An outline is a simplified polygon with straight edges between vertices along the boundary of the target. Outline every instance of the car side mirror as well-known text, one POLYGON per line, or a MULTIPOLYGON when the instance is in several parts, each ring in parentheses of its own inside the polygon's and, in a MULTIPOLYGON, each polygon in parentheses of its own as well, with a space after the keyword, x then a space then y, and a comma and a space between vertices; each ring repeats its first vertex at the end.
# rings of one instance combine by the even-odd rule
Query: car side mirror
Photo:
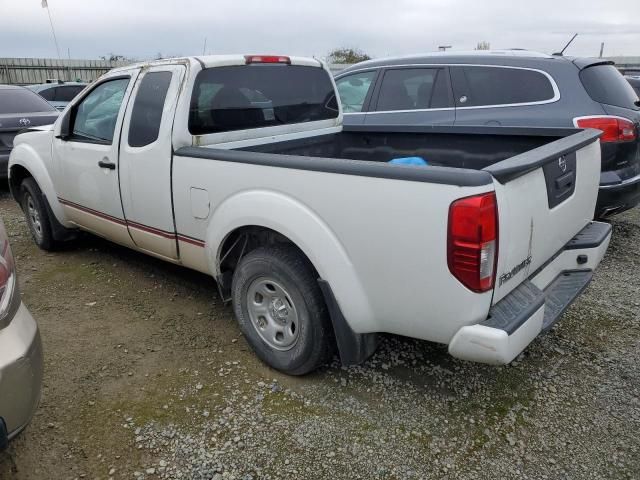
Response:
POLYGON ((71 110, 68 110, 62 118, 60 122, 60 131, 56 138, 63 140, 68 140, 71 135, 71 110))
POLYGON ((353 78, 348 81, 351 86, 359 87, 363 85, 363 81, 357 78, 353 78))

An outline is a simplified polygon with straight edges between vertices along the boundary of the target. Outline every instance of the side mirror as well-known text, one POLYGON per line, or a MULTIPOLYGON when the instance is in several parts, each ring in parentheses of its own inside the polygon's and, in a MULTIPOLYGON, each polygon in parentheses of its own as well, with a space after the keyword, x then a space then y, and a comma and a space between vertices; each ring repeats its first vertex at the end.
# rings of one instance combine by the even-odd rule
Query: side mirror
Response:
POLYGON ((350 85, 355 87, 359 87, 363 85, 363 81, 357 78, 353 78, 348 81, 350 85))
POLYGON ((60 122, 60 133, 55 137, 64 140, 68 140, 71 135, 71 119, 72 115, 71 114, 72 110, 68 110, 62 118, 60 122))

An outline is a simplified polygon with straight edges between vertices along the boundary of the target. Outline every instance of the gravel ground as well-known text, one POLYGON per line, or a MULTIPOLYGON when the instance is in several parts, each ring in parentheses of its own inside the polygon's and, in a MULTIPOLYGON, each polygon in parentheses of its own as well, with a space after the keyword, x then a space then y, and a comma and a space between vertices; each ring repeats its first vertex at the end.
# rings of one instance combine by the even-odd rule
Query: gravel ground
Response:
POLYGON ((616 217, 612 245, 591 286, 551 332, 537 339, 511 366, 497 368, 450 359, 444 346, 392 336, 385 337, 379 351, 364 365, 343 369, 337 362, 306 378, 288 378, 264 366, 254 357, 236 326, 230 307, 221 304, 212 279, 90 237, 52 255, 34 247, 19 209, 5 192, 0 195, 0 207, 17 259, 23 298, 40 325, 45 351, 45 376, 42 403, 32 423, 0 458, 0 478, 6 479, 300 479, 530 478, 535 479, 640 478, 640 209, 616 217))

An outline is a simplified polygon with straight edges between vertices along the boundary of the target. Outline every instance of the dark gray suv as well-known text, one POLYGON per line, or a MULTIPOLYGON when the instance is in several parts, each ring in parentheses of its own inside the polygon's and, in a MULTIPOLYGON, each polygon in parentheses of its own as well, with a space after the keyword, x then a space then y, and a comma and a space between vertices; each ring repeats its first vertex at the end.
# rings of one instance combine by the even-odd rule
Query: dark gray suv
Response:
POLYGON ((345 125, 492 125, 496 126, 589 127, 601 129, 602 165, 600 188, 596 216, 601 217, 618 213, 640 203, 640 101, 634 90, 609 60, 553 56, 525 51, 496 51, 491 52, 433 54, 366 61, 352 66, 336 75, 336 82, 343 106, 345 125))

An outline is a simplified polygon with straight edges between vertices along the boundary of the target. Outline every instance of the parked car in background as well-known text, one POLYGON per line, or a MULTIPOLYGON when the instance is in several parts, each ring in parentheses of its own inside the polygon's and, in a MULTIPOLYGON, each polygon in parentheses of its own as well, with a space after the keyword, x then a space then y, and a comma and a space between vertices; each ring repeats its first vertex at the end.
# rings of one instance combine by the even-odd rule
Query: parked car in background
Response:
MULTIPOLYGON (((43 371, 42 347, 37 324, 21 301, 15 265, 4 224, 0 221, 0 450, 6 448, 8 441, 17 435, 29 422, 39 402, 43 371)), ((32 212, 27 206, 27 212, 32 212)))
POLYGON ((366 61, 350 67, 336 75, 337 87, 343 103, 346 125, 482 125, 505 126, 588 127, 601 129, 602 169, 596 216, 601 217, 618 213, 640 203, 640 102, 637 94, 609 60, 562 57, 517 50, 487 52, 435 53, 426 55, 366 61))
POLYGON ((50 103, 58 110, 64 110, 67 104, 85 88, 87 84, 78 82, 60 82, 58 83, 50 83, 31 85, 25 87, 37 93, 50 103))
POLYGON ((37 94, 23 87, 8 85, 0 85, 0 179, 6 179, 8 175, 7 166, 15 135, 21 130, 35 126, 51 124, 57 119, 59 113, 54 107, 37 94))
POLYGON ((638 96, 640 97, 640 75, 636 76, 629 76, 625 77, 632 87, 638 96))
POLYGON ((607 248, 612 226, 592 220, 598 190, 600 166, 599 130, 589 129, 490 128, 342 127, 342 113, 330 71, 316 59, 284 56, 240 55, 174 59, 113 69, 75 99, 54 125, 35 128, 18 136, 10 161, 10 191, 23 206, 32 235, 39 248, 51 249, 76 229, 89 231, 131 248, 211 275, 217 282, 221 298, 231 300, 241 331, 258 356, 272 367, 291 374, 305 374, 330 358, 336 344, 344 364, 361 362, 376 349, 379 331, 444 343, 455 357, 494 364, 510 363, 535 337, 550 328, 590 281, 607 248), (422 157, 424 166, 396 165, 403 157, 422 157))

